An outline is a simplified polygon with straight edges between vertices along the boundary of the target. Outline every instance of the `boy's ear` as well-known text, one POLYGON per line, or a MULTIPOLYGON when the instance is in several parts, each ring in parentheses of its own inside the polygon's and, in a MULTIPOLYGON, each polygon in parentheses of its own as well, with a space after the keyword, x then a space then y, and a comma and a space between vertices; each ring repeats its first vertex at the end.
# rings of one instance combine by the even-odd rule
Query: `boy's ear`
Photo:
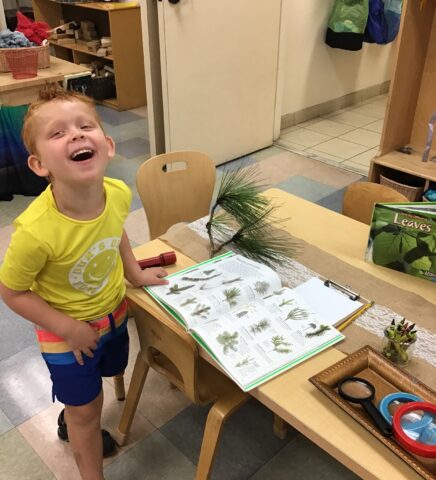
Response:
POLYGON ((37 175, 41 177, 47 177, 49 176, 49 172, 46 166, 38 159, 36 155, 33 154, 28 157, 28 161, 27 162, 30 169, 37 175))
POLYGON ((111 160, 115 154, 115 143, 111 136, 106 136, 106 139, 108 147, 108 155, 111 160))

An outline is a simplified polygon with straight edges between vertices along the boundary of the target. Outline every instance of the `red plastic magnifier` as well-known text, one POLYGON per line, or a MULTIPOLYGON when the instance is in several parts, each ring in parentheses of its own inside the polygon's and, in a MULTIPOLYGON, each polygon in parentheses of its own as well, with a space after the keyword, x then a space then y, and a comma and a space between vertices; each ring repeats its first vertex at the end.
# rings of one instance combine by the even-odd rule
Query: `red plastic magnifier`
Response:
POLYGON ((419 456, 431 458, 436 458, 436 404, 425 402, 410 402, 398 408, 393 416, 393 424, 394 435, 399 444, 407 450, 419 456), (420 425, 420 428, 413 428, 414 425, 420 425))

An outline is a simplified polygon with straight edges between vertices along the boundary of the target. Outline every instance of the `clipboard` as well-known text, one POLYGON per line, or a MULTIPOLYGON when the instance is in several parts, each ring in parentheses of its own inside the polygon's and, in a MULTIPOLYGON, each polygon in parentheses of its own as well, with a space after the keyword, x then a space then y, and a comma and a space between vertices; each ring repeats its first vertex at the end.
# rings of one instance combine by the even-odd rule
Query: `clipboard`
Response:
POLYGON ((294 289, 321 319, 323 323, 334 326, 341 330, 374 304, 373 303, 348 287, 331 280, 314 277, 294 288, 294 289))

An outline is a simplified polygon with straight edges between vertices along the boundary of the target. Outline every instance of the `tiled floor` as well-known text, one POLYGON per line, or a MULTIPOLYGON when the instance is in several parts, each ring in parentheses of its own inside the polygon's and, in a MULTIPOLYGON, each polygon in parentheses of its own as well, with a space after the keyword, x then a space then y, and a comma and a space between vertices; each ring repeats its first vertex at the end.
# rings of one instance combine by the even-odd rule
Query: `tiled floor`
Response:
POLYGON ((376 155, 380 141, 387 100, 387 95, 380 95, 364 102, 359 103, 352 106, 299 124, 282 131, 277 145, 292 151, 348 170, 367 175, 371 159, 376 155))
MULTIPOLYGON (((38 351, 31 325, 11 312, 0 301, 0 472, 0 480, 78 480, 79 476, 68 445, 59 441, 56 432, 56 419, 62 405, 52 404, 49 375, 38 351)), ((150 372, 138 408, 128 445, 119 450, 116 456, 105 461, 105 475, 108 480, 186 480, 194 478, 207 408, 198 408, 190 404, 184 396, 156 373, 150 372)), ((272 414, 253 399, 232 417, 226 425, 212 475, 213 480, 283 480, 291 477, 300 480, 327 479, 354 479, 358 478, 292 428, 284 440, 279 440, 272 434, 272 414)), ((241 164, 257 164, 260 177, 272 186, 276 186, 336 211, 340 211, 344 187, 362 179, 362 175, 342 169, 273 146, 218 168, 218 182, 224 168, 235 168, 241 164)), ((145 108, 119 113, 99 106, 104 126, 117 142, 118 154, 109 167, 108 175, 124 179, 135 192, 126 228, 133 247, 148 240, 147 224, 134 185, 134 175, 139 165, 149 156, 146 113, 145 108)), ((375 147, 371 134, 379 129, 377 117, 371 117, 366 111, 374 107, 362 105, 359 110, 337 114, 335 118, 320 119, 290 130, 283 138, 319 153, 326 152, 348 168, 349 155, 363 163, 363 156, 375 147), (356 130, 365 126, 363 135, 356 130)), ((11 222, 33 198, 16 196, 11 202, 0 202, 0 262, 3 256, 13 230, 11 222)), ((115 399, 112 379, 104 381, 105 402, 103 419, 104 427, 114 432, 123 404, 115 399)), ((131 341, 131 360, 125 376, 128 386, 138 346, 134 325, 130 325, 131 341)))

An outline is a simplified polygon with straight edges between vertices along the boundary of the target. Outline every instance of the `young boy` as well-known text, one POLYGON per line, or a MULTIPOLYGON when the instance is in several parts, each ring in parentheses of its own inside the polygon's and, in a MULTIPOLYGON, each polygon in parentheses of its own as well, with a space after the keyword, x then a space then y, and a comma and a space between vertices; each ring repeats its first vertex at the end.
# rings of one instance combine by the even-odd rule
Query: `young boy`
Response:
POLYGON ((16 229, 0 269, 0 294, 7 305, 18 314, 34 323, 43 356, 50 372, 53 385, 53 396, 65 405, 65 420, 68 427, 68 435, 81 476, 85 480, 103 480, 102 455, 103 451, 100 421, 103 400, 101 376, 112 376, 122 373, 127 365, 128 341, 124 276, 135 286, 167 283, 165 270, 161 268, 139 269, 122 225, 129 212, 131 192, 123 182, 104 177, 105 169, 115 152, 114 141, 104 134, 92 100, 75 92, 66 92, 53 83, 42 90, 39 99, 30 106, 23 127, 23 140, 29 152, 28 165, 39 177, 48 177, 50 184, 15 221, 16 229))

